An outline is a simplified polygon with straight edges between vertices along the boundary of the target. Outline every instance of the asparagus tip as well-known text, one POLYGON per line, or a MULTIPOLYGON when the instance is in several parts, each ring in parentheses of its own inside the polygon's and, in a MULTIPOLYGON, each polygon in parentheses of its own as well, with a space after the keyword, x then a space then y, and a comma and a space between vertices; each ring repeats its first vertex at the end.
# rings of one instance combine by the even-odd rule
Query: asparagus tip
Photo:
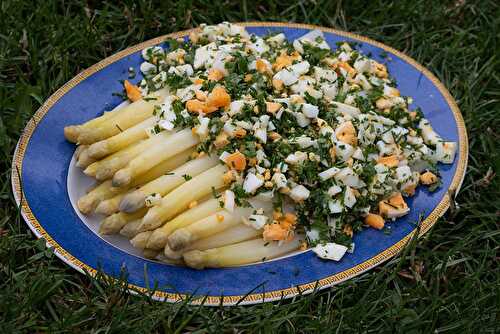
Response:
POLYGON ((128 185, 131 181, 131 175, 129 171, 125 169, 124 169, 117 171, 113 177, 112 181, 112 185, 115 187, 122 187, 128 185))
POLYGON ((108 216, 118 211, 118 208, 114 207, 109 201, 101 201, 97 206, 95 210, 96 213, 101 214, 108 216))
POLYGON ((147 248, 154 249, 159 249, 164 248, 167 242, 167 234, 160 229, 156 229, 158 230, 154 230, 148 241, 147 248))
POLYGON ((145 199, 146 197, 142 192, 137 190, 130 193, 124 196, 120 203, 119 208, 119 210, 125 212, 129 213, 134 212, 143 207, 144 207, 145 203, 145 199))
POLYGON ((99 229, 99 233, 105 235, 114 234, 118 232, 120 230, 124 223, 122 217, 117 214, 115 214, 106 218, 102 221, 99 229))
POLYGON ((77 206, 79 210, 82 214, 87 215, 91 213, 94 208, 96 203, 95 199, 92 196, 86 195, 78 199, 77 206))
POLYGON ((157 225, 156 222, 160 219, 157 215, 153 210, 149 210, 143 218, 139 227, 138 230, 140 232, 146 231, 152 229, 149 227, 157 225))
POLYGON ((184 261, 189 267, 197 269, 203 269, 205 266, 205 259, 206 255, 204 251, 194 250, 193 250, 183 254, 183 257, 184 261))
POLYGON ((146 248, 147 240, 148 240, 151 233, 151 231, 146 231, 138 234, 130 240, 130 243, 136 248, 143 250, 146 248))
POLYGON ((168 238, 168 245, 173 251, 177 251, 181 250, 187 246, 191 240, 191 233, 187 230, 184 228, 180 228, 172 233, 168 238))
POLYGON ((89 170, 89 173, 86 173, 86 172, 88 168, 83 172, 87 174, 87 175, 92 176, 92 173, 94 173, 95 178, 100 181, 101 181, 105 180, 109 178, 113 175, 113 171, 111 168, 107 168, 103 167, 98 169, 94 172, 93 170, 89 170))
POLYGON ((89 146, 88 153, 89 156, 95 159, 99 159, 103 157, 108 153, 107 150, 107 144, 105 141, 101 141, 93 144, 89 146))
POLYGON ((140 219, 128 223, 124 226, 121 229, 119 233, 124 236, 128 238, 133 238, 137 233, 137 229, 140 224, 141 220, 140 219))
POLYGON ((81 154, 84 150, 88 148, 88 146, 86 145, 78 145, 74 153, 75 155, 76 160, 78 161, 81 154))
POLYGON ((76 165, 77 167, 84 168, 88 167, 89 165, 95 161, 95 159, 91 158, 88 153, 88 150, 84 150, 79 154, 78 159, 76 165))
POLYGON ((78 132, 77 142, 80 144, 91 144, 94 142, 92 133, 90 130, 86 130, 80 129, 78 132))
POLYGON ((169 259, 174 260, 178 260, 182 258, 183 254, 183 252, 181 251, 174 251, 166 244, 164 250, 164 255, 169 259))
POLYGON ((88 166, 88 167, 83 170, 83 173, 88 176, 94 177, 96 176, 95 163, 88 166))
POLYGON ((64 135, 67 140, 71 142, 75 143, 79 140, 78 139, 80 133, 80 129, 79 126, 73 125, 72 125, 64 128, 64 135))
POLYGON ((157 258, 155 257, 159 255, 159 251, 157 250, 149 249, 147 248, 143 250, 143 256, 148 259, 152 259, 157 258))

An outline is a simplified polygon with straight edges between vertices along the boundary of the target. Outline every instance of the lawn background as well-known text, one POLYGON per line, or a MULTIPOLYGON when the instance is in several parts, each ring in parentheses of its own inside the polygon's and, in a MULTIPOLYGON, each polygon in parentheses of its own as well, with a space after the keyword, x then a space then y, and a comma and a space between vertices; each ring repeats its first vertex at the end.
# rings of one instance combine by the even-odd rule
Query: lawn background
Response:
POLYGON ((497 174, 500 166, 500 8, 497 1, 426 1, 422 0, 382 1, 336 1, 321 0, 296 2, 278 1, 146 1, 142 2, 58 1, 25 1, 1 0, 0 7, 0 333, 83 332, 106 333, 194 332, 199 333, 279 332, 364 333, 374 332, 433 333, 493 333, 499 331, 500 311, 500 185, 497 174), (359 277, 327 290, 291 300, 248 307, 220 308, 191 307, 184 303, 168 304, 149 301, 148 296, 132 296, 116 285, 79 274, 61 262, 34 237, 20 217, 10 190, 10 165, 15 145, 25 124, 38 107, 57 89, 82 70, 124 48, 157 36, 207 23, 226 21, 279 21, 317 24, 362 34, 405 52, 428 68, 445 84, 457 101, 465 119, 470 141, 469 165, 463 186, 452 208, 424 238, 408 247, 402 255, 359 277))

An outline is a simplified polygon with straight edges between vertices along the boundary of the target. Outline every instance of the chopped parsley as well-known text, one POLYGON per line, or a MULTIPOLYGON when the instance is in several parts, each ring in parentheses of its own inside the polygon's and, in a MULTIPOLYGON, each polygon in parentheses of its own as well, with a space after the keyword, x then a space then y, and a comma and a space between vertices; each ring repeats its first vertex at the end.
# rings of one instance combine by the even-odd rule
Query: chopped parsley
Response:
MULTIPOLYGON (((308 240, 310 246, 332 242, 351 248, 353 234, 364 228, 364 216, 368 213, 383 214, 377 210, 379 203, 406 186, 414 187, 418 185, 418 175, 407 175, 406 166, 412 171, 421 164, 438 175, 436 164, 436 148, 427 141, 418 123, 425 117, 420 108, 410 109, 411 98, 384 95, 397 87, 395 79, 389 76, 384 65, 371 60, 368 67, 358 68, 366 58, 355 43, 340 42, 333 50, 317 47, 325 41, 321 36, 301 44, 300 54, 288 40, 270 42, 277 32, 260 39, 253 35, 248 36, 237 34, 226 36, 231 29, 218 31, 213 27, 200 33, 197 40, 186 42, 168 39, 166 52, 148 51, 146 55, 156 66, 157 72, 146 74, 139 87, 149 93, 167 87, 171 93, 171 110, 160 105, 154 106, 153 115, 173 123, 176 130, 189 129, 200 136, 196 151, 220 157, 236 154, 243 156, 243 161, 234 159, 227 163, 231 171, 226 188, 233 192, 236 206, 249 207, 251 198, 272 195, 272 203, 276 211, 282 212, 292 202, 296 211, 297 225, 291 233, 315 231, 318 235, 308 240), (206 60, 201 61, 198 49, 211 47, 206 60), (330 78, 318 77, 316 66, 330 73, 330 78), (281 69, 287 69, 290 77, 276 77, 281 69), (214 98, 215 92, 222 87, 225 95, 214 98), (382 109, 381 102, 387 102, 389 106, 382 109), (293 73, 293 68, 302 69, 300 73, 293 73), (188 70, 192 75, 179 75, 188 70), (205 127, 203 133, 199 132, 201 124, 205 127), (253 176, 247 185, 247 176, 253 176)), ((212 195, 223 208, 224 202, 213 186, 212 195)), ((435 192, 441 185, 440 179, 427 189, 435 192)), ((156 134, 164 130, 157 123, 151 131, 156 134)), ((183 174, 184 181, 192 180, 191 175, 183 174)))

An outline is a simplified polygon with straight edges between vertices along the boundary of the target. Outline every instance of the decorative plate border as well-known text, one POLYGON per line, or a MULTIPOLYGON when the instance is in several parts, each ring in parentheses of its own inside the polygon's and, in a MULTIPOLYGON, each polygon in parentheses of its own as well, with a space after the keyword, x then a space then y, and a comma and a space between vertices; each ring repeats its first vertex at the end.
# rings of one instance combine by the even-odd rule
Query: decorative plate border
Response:
MULTIPOLYGON (((14 197, 23 217, 32 231, 39 238, 43 237, 48 245, 59 258, 72 267, 82 273, 87 272, 93 276, 97 275, 97 270, 85 264, 65 250, 46 232, 32 212, 22 190, 21 178, 22 164, 27 145, 38 123, 50 109, 61 97, 86 78, 118 60, 147 47, 158 44, 169 38, 175 38, 187 36, 190 32, 199 30, 195 28, 161 36, 133 46, 117 53, 84 70, 56 91, 35 113, 26 126, 17 144, 13 158, 11 172, 11 180, 14 197)), ((459 159, 456 171, 448 191, 427 218, 421 222, 419 237, 425 234, 449 208, 452 194, 456 194, 460 188, 464 178, 467 165, 468 153, 468 143, 467 134, 463 118, 455 101, 443 84, 428 70, 409 56, 393 48, 371 39, 352 33, 329 28, 306 24, 271 22, 241 22, 237 24, 247 27, 280 27, 306 29, 315 29, 364 42, 396 55, 416 68, 434 84, 443 96, 451 109, 458 127, 459 143, 459 159)), ((323 289, 347 280, 368 270, 398 254, 413 237, 416 229, 392 246, 368 260, 349 269, 325 278, 291 288, 239 296, 207 296, 204 300, 204 305, 223 305, 248 304, 278 300, 282 298, 289 298, 300 294, 323 289)), ((154 300, 174 302, 189 298, 187 294, 169 293, 155 290, 151 295, 154 300)), ((148 289, 132 284, 128 284, 129 291, 133 293, 140 292, 148 293, 148 289)), ((201 303, 201 298, 193 299, 191 303, 196 304, 201 303)))

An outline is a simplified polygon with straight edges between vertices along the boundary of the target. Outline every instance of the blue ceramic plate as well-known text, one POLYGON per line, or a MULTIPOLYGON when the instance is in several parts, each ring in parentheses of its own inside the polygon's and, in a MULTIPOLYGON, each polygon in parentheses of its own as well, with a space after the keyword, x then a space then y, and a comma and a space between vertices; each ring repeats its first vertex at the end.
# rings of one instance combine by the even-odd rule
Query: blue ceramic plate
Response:
POLYGON ((467 161, 467 138, 463 120, 455 102, 443 85, 426 69, 404 54, 375 41, 350 33, 306 25, 270 23, 245 23, 249 32, 260 36, 272 31, 283 31, 289 40, 293 40, 313 29, 322 29, 328 42, 334 49, 337 41, 359 42, 361 50, 366 54, 370 53, 376 60, 387 64, 389 71, 397 80, 401 94, 414 97, 413 106, 421 108, 436 130, 442 137, 459 143, 459 149, 453 165, 439 165, 443 186, 433 194, 420 187, 415 196, 409 199, 411 213, 391 224, 391 234, 367 228, 355 236, 356 248, 354 254, 348 254, 339 262, 321 260, 310 251, 268 262, 231 268, 198 270, 147 260, 134 253, 128 243, 111 238, 103 238, 95 233, 95 222, 78 214, 73 205, 75 197, 84 190, 85 179, 73 167, 71 161, 76 147, 64 139, 63 130, 64 126, 85 122, 118 105, 122 101, 111 94, 122 89, 119 79, 127 79, 129 67, 138 68, 141 62, 140 49, 162 43, 166 37, 188 36, 189 30, 157 38, 117 53, 79 74, 50 97, 29 122, 19 142, 13 159, 12 178, 13 191, 28 225, 38 237, 43 237, 59 258, 77 270, 96 274, 99 269, 110 277, 119 277, 123 269, 127 273, 130 290, 144 291, 153 286, 158 287, 152 294, 155 299, 174 301, 193 293, 207 297, 206 304, 212 305, 223 304, 254 303, 288 297, 317 288, 326 288, 360 274, 397 254, 412 237, 416 230, 416 224, 421 214, 425 217, 420 226, 420 234, 424 234, 449 207, 450 195, 458 190, 463 178, 467 161))

